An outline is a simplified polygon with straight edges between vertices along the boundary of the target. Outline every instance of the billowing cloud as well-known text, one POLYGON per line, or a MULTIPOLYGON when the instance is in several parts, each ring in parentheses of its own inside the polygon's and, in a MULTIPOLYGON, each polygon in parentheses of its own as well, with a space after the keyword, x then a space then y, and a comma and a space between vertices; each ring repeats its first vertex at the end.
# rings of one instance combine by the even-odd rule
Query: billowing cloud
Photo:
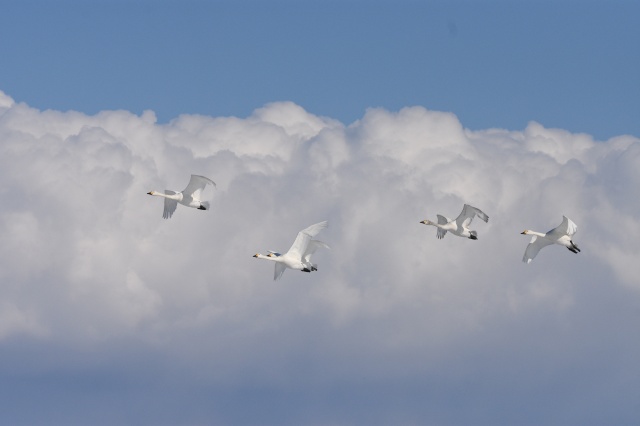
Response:
MULTIPOLYGON (((640 256, 640 138, 624 135, 604 141, 531 122, 522 132, 497 129, 470 131, 454 115, 413 106, 396 112, 373 108, 351 125, 311 114, 289 102, 270 103, 246 118, 183 115, 166 124, 157 123, 153 112, 105 111, 91 117, 79 112, 37 111, 0 93, 0 345, 12 358, 1 374, 50 377, 67 372, 81 381, 102 374, 138 384, 126 387, 130 398, 141 398, 152 375, 163 384, 185 388, 184 393, 158 392, 151 400, 183 398, 181 404, 153 405, 159 414, 147 418, 136 411, 136 423, 170 422, 181 406, 199 406, 181 419, 189 423, 215 419, 220 423, 303 424, 411 423, 468 424, 469 420, 547 424, 551 418, 565 424, 617 415, 623 421, 638 415, 633 402, 621 394, 638 388, 640 344, 634 339, 640 305, 640 283, 635 262, 640 256), (280 281, 272 282, 273 264, 250 257, 258 251, 287 249, 300 229, 325 219, 331 226, 317 237, 333 247, 315 254, 320 270, 311 274, 288 270, 280 281), (208 192, 213 208, 205 212, 179 207, 171 220, 162 220, 162 200, 144 194, 150 190, 183 189, 192 173, 207 176, 219 185, 208 192), (526 228, 544 232, 559 224, 564 213, 579 225, 575 240, 582 250, 577 256, 558 246, 545 248, 529 266, 520 262, 529 238, 518 234, 526 228), (434 228, 418 224, 421 219, 457 215, 465 202, 481 208, 491 217, 488 224, 475 220, 478 242, 450 236, 437 241, 434 228), (233 411, 249 401, 258 417, 233 411), (256 394, 275 408, 261 410, 256 394), (529 402, 539 404, 540 410, 525 411, 529 402), (226 403, 208 403, 203 394, 226 403), (60 354, 51 360, 42 349, 60 354)), ((76 416, 56 418, 94 420, 89 413, 76 416)))

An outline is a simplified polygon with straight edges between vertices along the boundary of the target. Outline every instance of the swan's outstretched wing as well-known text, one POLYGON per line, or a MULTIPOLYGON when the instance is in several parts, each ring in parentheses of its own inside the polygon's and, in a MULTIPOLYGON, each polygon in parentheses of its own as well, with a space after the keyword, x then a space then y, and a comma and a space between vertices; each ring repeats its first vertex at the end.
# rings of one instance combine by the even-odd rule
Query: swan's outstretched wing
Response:
POLYGON ((289 250, 288 249, 287 255, 293 256, 297 259, 301 260, 306 251, 310 241, 314 237, 323 229, 327 227, 328 221, 324 221, 319 223, 312 225, 305 229, 299 232, 293 244, 289 250))
MULTIPOLYGON (((437 214, 438 222, 438 224, 443 225, 448 223, 452 220, 439 214, 437 214)), ((437 237, 438 239, 442 239, 446 235, 447 231, 440 228, 437 228, 437 237)))
POLYGON ((574 235, 577 231, 577 225, 567 217, 563 215, 563 220, 561 224, 557 227, 549 231, 548 231, 546 235, 551 237, 558 238, 562 237, 563 235, 567 235, 570 237, 574 235))
MULTIPOLYGON (((177 207, 178 202, 175 200, 167 198, 164 198, 164 205, 163 218, 166 219, 171 218, 177 207)), ((165 194, 168 195, 174 195, 177 193, 176 192, 169 190, 165 190, 165 194)))
POLYGON ((190 181, 186 188, 182 192, 183 194, 189 196, 194 199, 199 200, 202 192, 206 186, 206 185, 210 184, 216 187, 215 182, 203 176, 195 175, 191 175, 190 181))
POLYGON ((549 245, 553 244, 553 242, 545 238, 538 238, 538 236, 533 236, 530 242, 527 246, 522 260, 527 264, 531 262, 536 256, 541 249, 549 245))
POLYGON ((321 241, 317 240, 310 240, 306 250, 303 256, 303 262, 308 263, 309 263, 312 255, 316 252, 318 248, 323 248, 330 249, 330 247, 325 243, 321 241))
POLYGON ((274 280, 278 280, 283 274, 286 268, 285 264, 279 262, 275 262, 274 273, 274 280))
POLYGON ((476 215, 483 221, 488 222, 488 215, 487 215, 479 209, 469 205, 465 204, 460 214, 456 219, 456 222, 459 228, 467 228, 471 223, 473 219, 476 215))

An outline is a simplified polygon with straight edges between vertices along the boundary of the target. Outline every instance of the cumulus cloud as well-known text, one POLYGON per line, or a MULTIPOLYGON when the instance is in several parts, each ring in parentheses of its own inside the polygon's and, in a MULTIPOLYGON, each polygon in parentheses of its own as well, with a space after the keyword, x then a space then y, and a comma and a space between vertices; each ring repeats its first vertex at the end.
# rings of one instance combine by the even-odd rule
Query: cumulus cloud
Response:
MULTIPOLYGON (((582 392, 580 382, 590 388, 638 384, 639 375, 628 371, 640 347, 623 336, 635 332, 640 293, 635 262, 640 256, 640 172, 640 138, 624 135, 604 141, 531 122, 522 132, 497 129, 470 131, 452 114, 412 106, 396 112, 373 108, 352 124, 313 115, 291 102, 270 103, 245 118, 183 115, 166 124, 157 123, 153 112, 105 111, 91 117, 79 112, 38 111, 0 92, 0 281, 0 345, 9 346, 26 341, 39 345, 60 347, 75 359, 88 348, 104 350, 123 363, 132 347, 171 369, 210 386, 255 386, 283 391, 316 386, 326 389, 372 386, 384 402, 392 388, 438 393, 429 409, 400 404, 378 419, 413 421, 426 417, 443 424, 465 421, 465 416, 449 417, 435 405, 475 406, 488 420, 500 402, 480 394, 492 391, 506 398, 534 399, 548 392, 582 392), (287 249, 300 229, 327 218, 331 226, 318 237, 333 247, 315 254, 320 270, 312 275, 288 270, 281 281, 272 282, 272 264, 251 258, 256 251, 287 249), (183 189, 192 173, 207 176, 219 185, 208 192, 213 208, 205 212, 179 207, 172 219, 162 220, 162 201, 144 194, 150 190, 183 189), (575 240, 583 251, 577 256, 558 246, 544 249, 530 265, 520 263, 528 238, 518 234, 526 228, 544 232, 559 224, 564 213, 579 225, 575 240), (478 242, 450 236, 437 241, 434 229, 418 223, 439 213, 454 218, 466 202, 480 208, 490 216, 489 224, 474 220, 478 242), (602 363, 618 362, 609 374, 590 374, 602 363), (441 394, 430 388, 430 382, 447 383, 441 394), (586 352, 598 348, 597 340, 609 345, 595 356, 586 352), (476 397, 457 394, 464 383, 476 397), (610 348, 624 343, 625 356, 610 348)), ((574 413, 575 401, 564 400, 552 409, 569 419, 584 418, 574 413)), ((317 412, 318 423, 341 421, 317 412)), ((581 394, 586 401, 598 401, 599 392, 581 394)), ((60 361, 49 369, 73 368, 60 361)), ((514 411, 501 419, 518 419, 514 411)))

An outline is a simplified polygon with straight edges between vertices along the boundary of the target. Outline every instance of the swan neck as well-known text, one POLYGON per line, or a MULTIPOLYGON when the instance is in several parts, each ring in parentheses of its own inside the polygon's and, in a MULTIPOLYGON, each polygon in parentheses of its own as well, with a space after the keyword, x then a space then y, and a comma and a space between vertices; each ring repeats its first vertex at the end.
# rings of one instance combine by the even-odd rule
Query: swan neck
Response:
POLYGON ((433 226, 440 227, 440 225, 427 219, 426 219, 419 223, 421 223, 427 225, 431 225, 433 226))
POLYGON ((260 254, 256 254, 258 255, 253 256, 259 259, 263 259, 272 261, 276 262, 278 261, 277 259, 279 258, 275 257, 271 257, 264 255, 260 254))
POLYGON ((167 194, 154 191, 153 191, 151 195, 159 196, 162 197, 173 200, 180 201, 182 200, 182 195, 181 193, 171 194, 167 194))

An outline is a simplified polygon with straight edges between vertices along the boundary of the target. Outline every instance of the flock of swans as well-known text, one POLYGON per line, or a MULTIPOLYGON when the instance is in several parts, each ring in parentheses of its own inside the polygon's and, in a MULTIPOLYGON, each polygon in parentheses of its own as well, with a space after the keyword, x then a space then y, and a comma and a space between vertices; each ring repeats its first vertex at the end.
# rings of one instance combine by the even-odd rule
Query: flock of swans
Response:
MULTIPOLYGON (((268 249, 268 255, 257 253, 252 257, 268 260, 275 262, 274 275, 274 280, 279 279, 287 268, 309 273, 317 270, 317 265, 311 262, 311 256, 320 248, 330 248, 327 244, 321 241, 313 239, 321 230, 327 227, 328 222, 324 221, 310 226, 300 231, 292 245, 286 253, 282 254, 268 249)), ((164 197, 164 205, 163 218, 167 219, 171 217, 179 204, 202 210, 208 210, 210 206, 209 202, 201 200, 202 191, 209 185, 216 186, 215 182, 203 176, 191 175, 190 181, 186 188, 180 192, 165 190, 163 194, 152 190, 147 195, 164 197)), ((557 244, 565 247, 575 254, 581 251, 572 240, 572 236, 577 232, 577 225, 563 214, 563 221, 559 226, 545 233, 529 230, 525 230, 520 234, 533 236, 524 253, 523 262, 530 263, 536 256, 541 249, 549 245, 557 244)), ((454 235, 474 240, 478 240, 477 231, 468 229, 472 221, 477 216, 487 224, 489 218, 487 214, 475 207, 465 204, 461 212, 456 219, 451 219, 439 214, 437 223, 425 219, 419 223, 433 226, 437 228, 436 238, 441 239, 449 232, 454 235)))
MULTIPOLYGON (((527 235, 533 235, 533 237, 527 246, 522 261, 527 264, 532 261, 541 249, 549 245, 556 244, 566 247, 573 253, 577 253, 581 251, 576 244, 572 241, 572 237, 577 231, 577 225, 563 214, 563 220, 560 225, 546 233, 542 233, 530 230, 525 230, 520 234, 527 235)), ((437 238, 442 239, 448 231, 457 236, 477 240, 477 232, 468 228, 475 216, 477 216, 486 223, 490 217, 479 209, 469 205, 464 204, 462 211, 456 219, 451 219, 438 214, 438 224, 428 220, 424 220, 419 223, 427 225, 434 225, 437 229, 437 238)))

